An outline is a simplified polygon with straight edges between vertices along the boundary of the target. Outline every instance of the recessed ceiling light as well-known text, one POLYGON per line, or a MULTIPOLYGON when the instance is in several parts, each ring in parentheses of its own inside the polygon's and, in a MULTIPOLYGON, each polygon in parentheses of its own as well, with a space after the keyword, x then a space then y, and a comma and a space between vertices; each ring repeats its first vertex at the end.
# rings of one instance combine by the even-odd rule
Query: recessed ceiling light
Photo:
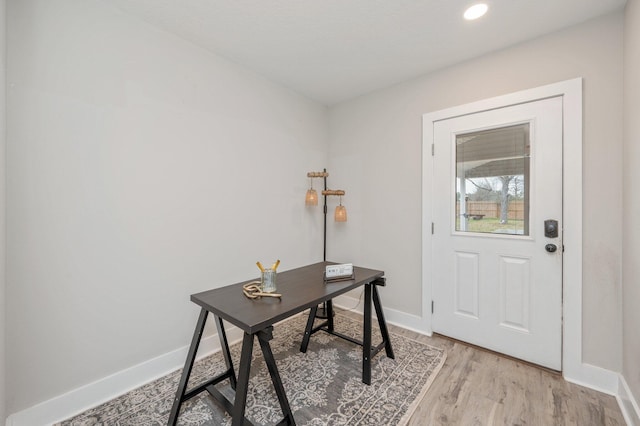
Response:
POLYGON ((480 3, 472 6, 467 9, 464 13, 464 18, 467 20, 474 20, 479 18, 483 16, 488 10, 488 5, 484 3, 480 3))

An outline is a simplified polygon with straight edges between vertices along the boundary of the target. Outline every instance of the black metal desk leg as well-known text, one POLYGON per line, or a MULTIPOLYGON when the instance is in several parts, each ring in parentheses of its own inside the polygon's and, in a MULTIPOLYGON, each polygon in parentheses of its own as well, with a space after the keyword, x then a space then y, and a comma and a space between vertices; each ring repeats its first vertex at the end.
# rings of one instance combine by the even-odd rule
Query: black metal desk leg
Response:
POLYGON ((363 353, 362 364, 363 368, 362 373, 362 382, 370 386, 371 382, 371 330, 372 326, 371 311, 372 291, 371 289, 373 285, 372 283, 365 284, 364 307, 364 325, 363 348, 362 346, 363 353))
POLYGON ((379 293, 376 285, 375 284, 372 286, 373 296, 373 301, 382 337, 385 344, 385 349, 387 357, 394 359, 394 355, 384 315, 379 298, 379 293))
POLYGON ((301 352, 306 353, 313 328, 315 318, 316 318, 318 308, 319 307, 315 306, 310 309, 310 311, 308 319, 300 349, 301 352))
POLYGON ((168 425, 172 426, 176 424, 182 402, 186 389, 189 377, 191 373, 194 362, 207 319, 208 311, 202 308, 196 326, 190 347, 176 394, 168 422, 168 425))
POLYGON ((291 426, 295 426, 295 421, 281 380, 269 342, 273 337, 273 327, 269 327, 266 329, 258 332, 258 338, 263 354, 267 366, 284 416, 283 420, 288 422, 287 424, 291 426))
POLYGON ((243 426, 245 418, 246 401, 248 388, 250 368, 252 359, 253 343, 254 335, 245 332, 244 334, 237 383, 234 403, 232 417, 232 426, 243 426))
POLYGON ((217 329, 225 362, 227 369, 231 374, 230 378, 230 382, 231 388, 235 390, 237 381, 234 369, 227 338, 223 322, 221 318, 214 315, 216 322, 217 329))
POLYGON ((333 332, 334 330, 334 319, 333 304, 331 299, 326 302, 327 311, 326 309, 327 315, 328 327, 328 331, 333 332))

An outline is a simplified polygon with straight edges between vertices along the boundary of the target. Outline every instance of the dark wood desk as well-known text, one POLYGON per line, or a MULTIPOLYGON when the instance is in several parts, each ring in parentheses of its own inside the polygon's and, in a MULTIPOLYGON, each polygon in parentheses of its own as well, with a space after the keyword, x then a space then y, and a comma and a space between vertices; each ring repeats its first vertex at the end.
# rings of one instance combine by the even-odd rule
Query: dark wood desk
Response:
POLYGON ((273 324, 311 308, 311 312, 302 341, 301 351, 305 351, 312 333, 321 330, 330 332, 363 346, 363 382, 370 384, 371 368, 371 358, 384 346, 387 356, 394 357, 376 287, 384 284, 383 271, 354 267, 354 279, 327 283, 323 279, 324 268, 332 262, 322 262, 277 274, 277 291, 282 294, 282 299, 272 298, 248 299, 243 295, 242 286, 248 281, 192 295, 190 300, 199 305, 201 309, 169 419, 168 424, 175 425, 183 402, 206 390, 232 415, 232 426, 252 425, 245 417, 245 411, 254 336, 258 338, 284 417, 280 425, 295 425, 295 423, 269 343, 272 338, 273 324), (323 325, 313 328, 317 305, 328 301, 328 308, 332 310, 331 299, 363 285, 365 286, 363 343, 334 332, 332 315, 323 325), (209 312, 214 315, 227 370, 222 374, 196 386, 187 392, 186 388, 209 312), (223 320, 234 325, 244 331, 239 368, 236 376, 230 353, 223 320), (371 304, 373 300, 384 341, 376 347, 371 347, 371 304), (216 389, 215 385, 228 379, 235 392, 235 398, 232 403, 216 389))

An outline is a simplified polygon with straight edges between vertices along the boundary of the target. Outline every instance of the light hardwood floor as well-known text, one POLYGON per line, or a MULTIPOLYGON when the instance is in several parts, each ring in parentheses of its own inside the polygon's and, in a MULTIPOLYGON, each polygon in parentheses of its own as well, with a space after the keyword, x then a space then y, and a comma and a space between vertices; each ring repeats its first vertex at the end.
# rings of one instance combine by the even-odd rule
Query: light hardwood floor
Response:
MULTIPOLYGON (((531 425, 535 426, 562 425, 596 426, 601 425, 625 425, 625 421, 614 397, 564 381, 561 375, 511 358, 438 335, 430 337, 389 324, 389 331, 400 334, 446 350, 447 357, 444 365, 411 418, 407 426, 440 425, 531 425)), ((360 316, 352 312, 346 312, 338 308, 338 312, 351 316, 360 316)))

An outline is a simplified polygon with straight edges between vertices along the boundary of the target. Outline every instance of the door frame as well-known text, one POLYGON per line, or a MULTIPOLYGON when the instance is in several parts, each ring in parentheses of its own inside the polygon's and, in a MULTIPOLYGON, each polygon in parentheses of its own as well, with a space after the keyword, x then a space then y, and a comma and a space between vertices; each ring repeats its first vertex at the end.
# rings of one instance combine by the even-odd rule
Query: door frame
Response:
POLYGON ((470 114, 559 96, 563 98, 563 218, 563 242, 565 250, 563 254, 563 288, 562 373, 566 380, 611 392, 617 387, 617 379, 607 370, 587 364, 582 362, 582 224, 583 220, 582 205, 583 190, 582 185, 582 112, 583 108, 582 93, 582 77, 466 104, 429 113, 423 114, 422 171, 422 326, 427 335, 432 335, 431 312, 432 290, 432 235, 433 165, 432 146, 434 142, 434 123, 439 121, 470 114))

